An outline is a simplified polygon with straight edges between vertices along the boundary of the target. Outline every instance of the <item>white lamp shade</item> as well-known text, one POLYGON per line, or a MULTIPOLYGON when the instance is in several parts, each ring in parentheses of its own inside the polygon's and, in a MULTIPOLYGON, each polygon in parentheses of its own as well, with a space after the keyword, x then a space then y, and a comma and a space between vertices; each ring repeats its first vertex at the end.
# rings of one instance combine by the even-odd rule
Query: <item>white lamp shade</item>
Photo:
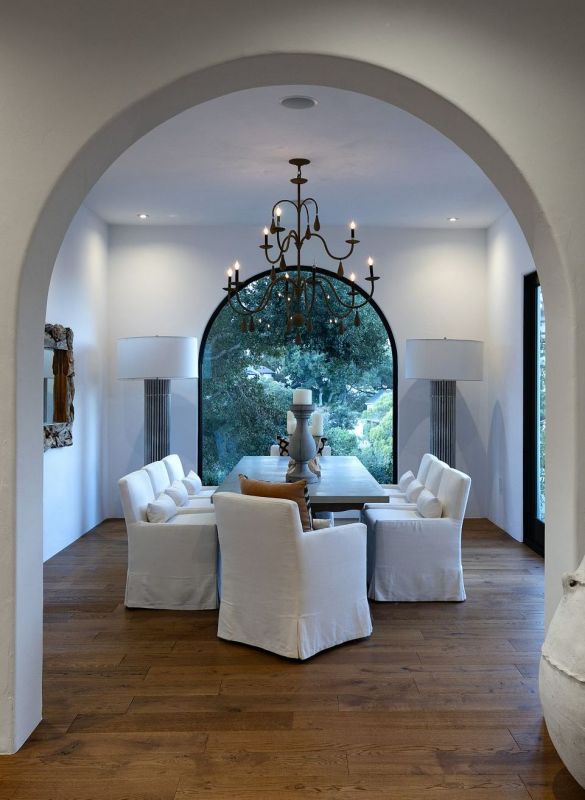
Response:
POLYGON ((483 379, 483 342, 474 340, 446 339, 410 339, 406 341, 405 362, 405 379, 453 380, 465 380, 478 381, 483 379))
POLYGON ((165 379, 198 378, 197 341, 196 337, 160 336, 137 337, 123 338, 118 340, 117 366, 119 379, 150 379, 154 378, 165 379))

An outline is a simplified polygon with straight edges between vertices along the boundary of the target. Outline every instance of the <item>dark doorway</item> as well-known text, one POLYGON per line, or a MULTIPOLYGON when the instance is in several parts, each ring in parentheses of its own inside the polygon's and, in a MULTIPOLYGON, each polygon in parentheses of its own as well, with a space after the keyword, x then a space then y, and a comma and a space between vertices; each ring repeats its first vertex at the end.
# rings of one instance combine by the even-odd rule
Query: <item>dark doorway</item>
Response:
POLYGON ((546 334, 544 308, 541 288, 537 273, 534 272, 524 277, 524 488, 523 492, 524 508, 524 542, 533 550, 543 556, 545 549, 545 522, 546 508, 545 504, 546 448, 546 355, 545 350, 546 334))

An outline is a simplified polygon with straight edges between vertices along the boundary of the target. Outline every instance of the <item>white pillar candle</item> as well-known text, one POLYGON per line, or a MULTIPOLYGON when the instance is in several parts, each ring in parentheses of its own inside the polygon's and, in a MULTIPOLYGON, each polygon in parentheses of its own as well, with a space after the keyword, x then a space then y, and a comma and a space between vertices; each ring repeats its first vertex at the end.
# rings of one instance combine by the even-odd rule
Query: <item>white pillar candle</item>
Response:
POLYGON ((295 432, 296 426, 296 419, 292 411, 289 410, 287 413, 287 432, 290 436, 295 432))
POLYGON ((293 405, 312 405, 312 391, 307 389, 295 389, 293 392, 293 405))
POLYGON ((324 431, 324 423, 323 414, 320 412, 315 412, 312 416, 312 426, 311 431, 313 436, 322 436, 324 431))

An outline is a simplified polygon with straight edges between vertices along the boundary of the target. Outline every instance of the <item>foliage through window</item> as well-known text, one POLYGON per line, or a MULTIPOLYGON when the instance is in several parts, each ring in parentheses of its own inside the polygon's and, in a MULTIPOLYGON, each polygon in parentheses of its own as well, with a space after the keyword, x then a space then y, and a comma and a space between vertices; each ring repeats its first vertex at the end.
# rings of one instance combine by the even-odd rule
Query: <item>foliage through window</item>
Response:
MULTIPOLYGON (((303 334, 303 344, 295 345, 292 336, 284 332, 282 305, 278 303, 261 314, 254 333, 241 333, 240 318, 225 304, 210 325, 203 347, 201 378, 201 437, 203 481, 207 484, 219 484, 243 455, 267 455, 277 436, 286 433, 286 414, 291 404, 293 388, 312 388, 314 402, 325 414, 325 432, 334 455, 357 455, 379 482, 388 482, 393 476, 393 443, 396 421, 393 415, 393 350, 385 324, 374 307, 368 304, 362 310, 360 327, 348 324, 344 333, 339 334, 335 322, 324 308, 315 311, 312 334, 303 334)), ((260 296, 270 278, 264 277, 251 282, 243 291, 250 300, 260 296)), ((341 295, 348 291, 347 283, 327 274, 338 283, 341 295)))

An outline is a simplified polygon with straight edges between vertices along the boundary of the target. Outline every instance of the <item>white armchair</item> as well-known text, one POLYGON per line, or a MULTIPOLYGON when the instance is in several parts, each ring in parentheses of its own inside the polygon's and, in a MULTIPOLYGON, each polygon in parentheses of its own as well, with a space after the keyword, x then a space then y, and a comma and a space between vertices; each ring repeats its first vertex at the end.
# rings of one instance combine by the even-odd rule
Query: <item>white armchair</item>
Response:
POLYGON ((118 481, 128 536, 128 567, 125 600, 125 606, 132 607, 170 609, 217 609, 217 534, 214 514, 211 505, 209 513, 178 514, 164 523, 151 523, 147 521, 146 510, 155 497, 150 477, 145 470, 139 470, 125 476, 118 481))
MULTIPOLYGON (((172 454, 162 459, 162 461, 167 471, 171 483, 175 480, 183 480, 186 476, 180 457, 176 454, 172 454)), ((218 486, 203 486, 196 496, 198 498, 211 497, 218 486)))
POLYGON ((221 554, 222 590, 218 629, 218 637, 259 647, 290 658, 306 659, 318 652, 346 641, 371 635, 372 627, 366 592, 366 527, 360 523, 320 531, 302 532, 298 508, 294 501, 238 495, 234 493, 219 493, 214 496, 221 554))
MULTIPOLYGON (((143 469, 148 475, 150 479, 155 497, 164 492, 171 484, 175 478, 170 478, 170 474, 164 460, 152 462, 144 466, 143 469)), ((210 495, 198 495, 189 497, 186 504, 177 508, 177 514, 190 514, 199 511, 209 512, 213 511, 212 503, 210 495)), ((180 458, 176 456, 179 461, 180 465, 180 458)))
MULTIPOLYGON (((417 480, 424 485, 426 481, 430 467, 433 461, 439 461, 432 453, 426 453, 422 456, 416 477, 417 480)), ((398 484, 382 484, 382 486, 391 499, 393 498, 401 500, 404 500, 405 493, 398 484)))
POLYGON ((368 573, 369 597, 379 601, 461 601, 466 599, 461 560, 461 530, 471 482, 469 476, 446 466, 442 471, 437 495, 442 504, 442 518, 425 518, 416 510, 389 508, 381 504, 367 504, 362 513, 362 519, 368 527, 368 573))
MULTIPOLYGON (((449 469, 449 465, 430 454, 425 454, 422 461, 417 475, 417 479, 424 487, 430 491, 433 496, 437 496, 441 480, 444 470, 449 469)), ((410 502, 406 493, 394 492, 396 493, 389 492, 389 497, 388 504, 384 507, 415 511, 417 507, 415 502, 410 502)))

